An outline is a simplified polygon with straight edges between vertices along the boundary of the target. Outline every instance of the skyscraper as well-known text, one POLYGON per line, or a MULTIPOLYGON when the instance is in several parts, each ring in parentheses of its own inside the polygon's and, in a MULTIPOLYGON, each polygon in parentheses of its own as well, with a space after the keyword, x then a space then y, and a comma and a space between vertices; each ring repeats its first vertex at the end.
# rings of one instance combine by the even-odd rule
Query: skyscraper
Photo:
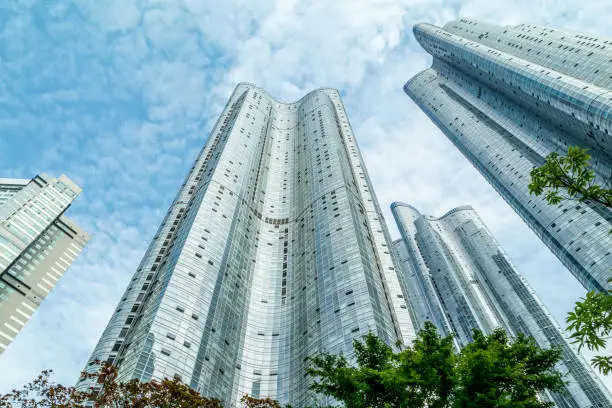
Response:
POLYGON ((401 203, 393 203, 392 210, 402 237, 393 244, 401 260, 402 270, 399 275, 407 284, 409 300, 415 310, 415 324, 421 326, 427 320, 431 321, 446 334, 453 332, 460 347, 472 341, 472 329, 477 328, 488 334, 500 326, 511 336, 522 333, 533 337, 541 348, 559 347, 562 351, 563 360, 556 366, 559 371, 568 375, 565 379, 568 383, 566 394, 550 393, 546 396, 554 401, 559 408, 612 407, 612 397, 587 364, 568 342, 556 322, 509 260, 477 214, 470 206, 457 207, 439 218, 424 216, 411 206, 401 203))
POLYGON ((19 179, 0 179, 0 354, 6 349, 80 252, 89 239, 88 235, 63 214, 82 189, 65 176, 61 176, 57 179, 41 174, 31 180, 19 179))
POLYGON ((94 360, 108 360, 118 365, 121 380, 136 378, 146 380, 177 376, 202 394, 219 398, 228 406, 235 406, 244 394, 271 397, 298 407, 313 403, 305 373, 306 357, 325 351, 350 353, 353 339, 372 331, 391 344, 399 339, 409 342, 414 334, 411 319, 394 267, 389 235, 337 90, 321 89, 310 93, 295 103, 279 103, 255 85, 239 84, 234 91, 152 241, 90 359, 87 370, 95 370, 94 360))
POLYGON ((524 24, 504 27, 467 19, 448 22, 443 28, 420 23, 413 28, 416 38, 433 57, 432 67, 418 74, 405 85, 404 90, 426 113, 587 289, 601 291, 612 286, 607 281, 610 276, 612 237, 608 232, 612 229, 612 211, 596 203, 567 201, 555 206, 548 205, 544 199, 529 194, 530 170, 544 163, 545 157, 552 152, 566 154, 568 146, 588 147, 599 182, 612 178, 612 39, 524 24))

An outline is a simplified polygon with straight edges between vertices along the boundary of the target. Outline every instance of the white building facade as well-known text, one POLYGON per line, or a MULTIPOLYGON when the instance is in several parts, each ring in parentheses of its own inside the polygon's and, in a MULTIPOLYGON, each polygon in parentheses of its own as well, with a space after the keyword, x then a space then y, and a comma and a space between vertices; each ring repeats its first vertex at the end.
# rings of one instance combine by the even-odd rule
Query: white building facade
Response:
POLYGON ((594 202, 565 201, 556 206, 549 205, 544 199, 529 194, 530 170, 543 164, 547 155, 554 151, 564 156, 571 145, 588 149, 598 181, 609 183, 612 178, 612 39, 525 24, 514 26, 500 26, 468 19, 460 19, 439 27, 420 23, 413 28, 416 38, 433 57, 432 67, 418 74, 406 83, 404 90, 424 111, 582 284, 589 290, 603 291, 612 287, 608 282, 612 260, 612 210, 594 202))
POLYGON ((93 360, 108 360, 118 365, 121 379, 137 378, 144 381, 176 376, 203 395, 220 398, 228 406, 238 406, 242 395, 267 396, 297 407, 313 404, 315 396, 308 390, 307 357, 323 352, 351 354, 353 340, 373 331, 390 344, 411 341, 415 332, 395 269, 389 235, 338 92, 333 89, 321 89, 310 93, 295 103, 279 103, 255 85, 238 84, 171 206, 90 359, 87 370, 96 370, 93 360))
POLYGON ((0 178, 0 354, 7 348, 81 251, 91 237, 63 214, 82 190, 64 175, 56 179, 42 174, 30 180, 0 178))
POLYGON ((612 397, 588 364, 568 341, 557 323, 510 261, 475 211, 469 206, 457 207, 439 218, 424 216, 409 204, 393 203, 392 210, 402 237, 394 243, 402 264, 400 277, 407 282, 409 302, 413 307, 415 324, 420 327, 426 321, 431 321, 445 334, 454 333, 457 347, 462 347, 473 341, 472 331, 475 327, 485 333, 490 333, 497 328, 502 328, 511 336, 523 333, 534 338, 541 348, 559 347, 562 352, 562 360, 555 368, 566 375, 567 393, 548 393, 542 397, 552 400, 559 408, 600 408, 612 406, 612 397))

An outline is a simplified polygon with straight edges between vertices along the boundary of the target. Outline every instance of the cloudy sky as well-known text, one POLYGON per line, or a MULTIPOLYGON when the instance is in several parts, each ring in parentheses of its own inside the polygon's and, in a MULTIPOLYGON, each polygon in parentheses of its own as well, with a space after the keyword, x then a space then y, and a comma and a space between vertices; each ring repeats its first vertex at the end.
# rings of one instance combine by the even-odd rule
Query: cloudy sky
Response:
MULTIPOLYGON (((68 175, 85 190, 68 212, 94 238, 0 360, 0 393, 29 380, 42 369, 54 368, 56 381, 74 383, 172 199, 234 86, 241 81, 255 82, 283 101, 293 101, 314 88, 328 86, 340 89, 382 207, 388 208, 392 201, 410 202, 426 214, 439 215, 460 204, 473 205, 559 322, 584 290, 451 144, 401 90, 405 81, 430 64, 430 58, 417 44, 410 29, 417 22, 443 23, 462 16, 504 24, 533 23, 612 36, 608 5, 600 0, 565 1, 547 0, 354 0, 314 1, 278 0, 85 0, 74 2, 58 0, 5 0, 0 2, 0 177, 30 178, 40 172, 68 175)), ((398 235, 394 225, 389 225, 394 237, 398 235)))

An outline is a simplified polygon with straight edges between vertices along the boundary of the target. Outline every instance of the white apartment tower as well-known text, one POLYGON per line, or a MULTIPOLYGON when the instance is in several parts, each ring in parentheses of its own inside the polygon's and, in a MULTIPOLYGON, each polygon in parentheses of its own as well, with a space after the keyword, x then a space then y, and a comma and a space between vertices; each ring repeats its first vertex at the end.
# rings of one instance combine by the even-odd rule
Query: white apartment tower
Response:
POLYGON ((178 193, 85 368, 95 370, 94 360, 106 360, 118 364, 121 380, 136 378, 144 381, 177 376, 203 395, 220 398, 228 407, 238 406, 243 394, 270 397, 300 407, 312 404, 314 396, 308 389, 309 379, 305 374, 307 358, 323 351, 350 354, 353 340, 373 331, 388 343, 411 341, 414 334, 411 319, 396 272, 391 252, 389 235, 338 92, 333 89, 318 89, 294 103, 280 103, 255 85, 238 84, 178 193))
POLYGON ((599 183, 612 182, 612 38, 526 24, 504 26, 463 18, 439 27, 428 24, 417 24, 414 28, 415 37, 427 52, 434 56, 432 66, 408 81, 404 90, 434 122, 569 270, 589 290, 604 291, 612 288, 609 282, 612 259, 612 210, 594 202, 565 201, 555 206, 549 205, 544 198, 530 195, 528 189, 531 169, 544 163, 546 156, 554 151, 565 156, 570 145, 588 149, 599 183))
POLYGON ((503 328, 511 337, 523 333, 534 338, 541 348, 559 347, 562 352, 562 359, 555 368, 565 375, 566 393, 547 393, 541 397, 552 401, 560 408, 606 408, 612 406, 612 396, 586 362, 566 338, 563 331, 510 261, 498 243, 472 207, 468 206, 456 207, 439 218, 423 215, 409 204, 393 203, 392 210, 402 237, 394 245, 400 260, 401 270, 400 277, 406 281, 408 298, 414 312, 415 325, 422 326, 425 321, 432 321, 444 335, 454 334, 457 346, 462 347, 473 341, 472 330, 476 328, 487 334, 498 328, 503 328))
POLYGON ((5 350, 81 251, 89 239, 89 235, 83 231, 72 221, 63 214, 82 190, 64 175, 54 179, 42 173, 30 180, 0 178, 0 354, 5 350))

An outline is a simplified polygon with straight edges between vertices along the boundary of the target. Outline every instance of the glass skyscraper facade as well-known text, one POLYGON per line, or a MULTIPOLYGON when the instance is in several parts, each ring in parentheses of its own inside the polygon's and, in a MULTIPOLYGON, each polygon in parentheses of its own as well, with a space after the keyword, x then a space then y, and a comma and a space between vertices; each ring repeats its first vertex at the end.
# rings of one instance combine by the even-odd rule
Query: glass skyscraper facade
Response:
POLYGON ((513 266, 497 242, 474 210, 469 206, 457 207, 439 218, 422 215, 408 204, 393 203, 392 210, 402 238, 393 243, 401 265, 400 278, 406 282, 408 299, 414 313, 415 326, 421 327, 425 321, 432 321, 444 335, 454 333, 457 347, 461 347, 472 341, 472 329, 477 328, 488 334, 500 326, 512 336, 522 332, 533 337, 541 348, 559 347, 562 351, 563 359, 556 368, 566 375, 568 393, 548 393, 542 397, 550 399, 560 408, 612 407, 612 397, 585 361, 568 342, 558 325, 536 296, 524 279, 513 266))
MULTIPOLYGON (((400 339, 408 344, 415 334, 404 296, 405 288, 396 274, 389 235, 338 92, 333 89, 321 89, 310 93, 295 103, 279 103, 255 85, 239 84, 232 95, 166 215, 91 356, 86 371, 96 371, 95 360, 108 360, 118 365, 121 380, 135 379, 148 380, 176 376, 203 395, 220 398, 228 406, 236 406, 244 394, 270 397, 297 407, 313 404, 313 395, 308 389, 306 358, 322 351, 351 354, 353 339, 372 331, 391 344, 400 339)), ((82 380, 81 387, 91 385, 82 380)))
POLYGON ((555 207, 547 204, 544 199, 529 195, 530 169, 543 163, 550 152, 566 153, 569 146, 588 148, 599 181, 609 181, 612 175, 612 39, 525 24, 514 26, 499 26, 468 19, 448 22, 443 28, 421 23, 414 27, 415 36, 425 50, 433 56, 432 67, 418 74, 405 84, 404 90, 425 112, 586 288, 590 290, 602 291, 611 287, 608 280, 612 263, 612 211, 594 202, 565 201, 555 207))
POLYGON ((63 214, 80 192, 82 190, 65 176, 54 178, 41 174, 30 180, 0 178, 0 354, 4 351, 26 323, 81 251, 89 239, 89 235, 63 214))

